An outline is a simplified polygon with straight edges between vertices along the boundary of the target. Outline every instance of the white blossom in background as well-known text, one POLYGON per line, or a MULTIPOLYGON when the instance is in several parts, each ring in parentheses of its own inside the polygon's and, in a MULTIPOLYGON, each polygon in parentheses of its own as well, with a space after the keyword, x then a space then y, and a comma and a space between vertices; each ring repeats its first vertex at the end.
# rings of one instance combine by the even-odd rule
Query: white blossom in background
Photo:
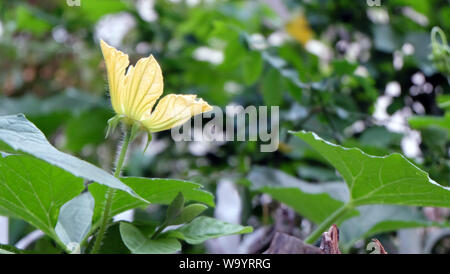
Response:
POLYGON ((333 56, 333 53, 331 48, 321 41, 317 40, 310 40, 306 43, 305 48, 308 52, 317 56, 321 59, 327 61, 331 60, 333 56))
POLYGON ((52 36, 55 41, 59 43, 65 43, 68 39, 70 36, 66 29, 62 26, 57 26, 52 29, 52 36))
POLYGON ((409 43, 405 43, 402 47, 402 51, 405 56, 411 55, 414 54, 415 50, 414 46, 413 45, 409 43))
POLYGON ((401 95, 401 87, 399 83, 395 81, 391 81, 386 85, 385 94, 393 97, 397 97, 401 95))
POLYGON ((236 82, 232 81, 227 81, 224 85, 224 90, 229 93, 232 94, 237 94, 243 91, 243 86, 236 82))
POLYGON ((354 73, 356 75, 362 77, 367 77, 369 76, 369 72, 366 67, 359 65, 361 66, 358 66, 354 73))
POLYGON ((203 61, 208 62, 215 65, 218 65, 222 63, 224 59, 224 55, 222 51, 218 50, 209 47, 201 46, 203 47, 198 47, 193 53, 193 58, 199 61, 203 61))
POLYGON ((186 4, 190 6, 195 6, 199 4, 200 4, 200 0, 186 0, 186 4))
POLYGON ((144 21, 149 22, 153 22, 157 20, 158 19, 158 15, 155 10, 154 7, 154 0, 138 0, 136 4, 136 8, 140 16, 144 21))
POLYGON ((392 103, 392 97, 387 95, 383 95, 378 97, 376 102, 375 103, 375 109, 373 115, 372 115, 375 120, 381 122, 387 120, 389 117, 389 113, 388 115, 387 110, 388 106, 392 103))
POLYGON ((286 33, 282 31, 276 31, 278 32, 274 32, 268 36, 267 41, 267 43, 271 46, 277 47, 282 45, 289 39, 289 35, 286 33))
POLYGON ((403 152, 407 157, 412 158, 419 160, 418 158, 421 156, 421 150, 419 145, 421 142, 421 137, 419 132, 414 130, 409 130, 402 139, 401 142, 401 147, 403 152))
POLYGON ((423 73, 419 72, 415 73, 411 78, 411 80, 415 85, 419 86, 425 83, 425 77, 423 73))
POLYGON ((389 15, 385 8, 368 8, 367 11, 367 15, 370 21, 371 20, 373 23, 378 24, 385 24, 389 23, 389 15))
POLYGON ((106 42, 112 46, 116 47, 120 47, 122 43, 123 38, 128 32, 136 26, 136 22, 133 16, 126 12, 119 12, 121 13, 106 15, 100 19, 95 27, 95 37, 99 42, 101 38, 106 42))
POLYGON ((404 15, 409 18, 413 21, 422 26, 426 26, 430 23, 429 22, 428 18, 424 15, 414 10, 413 8, 409 7, 403 7, 402 11, 403 15, 404 15))
POLYGON ((250 48, 257 50, 263 50, 267 48, 268 46, 268 45, 265 38, 262 34, 258 33, 254 33, 256 34, 251 34, 249 38, 249 44, 250 48))
POLYGON ((1 21, 0 22, 0 37, 2 37, 3 33, 3 25, 1 21))

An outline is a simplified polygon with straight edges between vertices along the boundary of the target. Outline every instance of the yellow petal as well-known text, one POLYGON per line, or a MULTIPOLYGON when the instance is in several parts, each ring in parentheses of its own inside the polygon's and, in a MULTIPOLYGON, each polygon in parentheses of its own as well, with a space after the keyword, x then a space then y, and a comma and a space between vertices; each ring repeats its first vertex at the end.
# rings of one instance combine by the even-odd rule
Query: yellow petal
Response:
POLYGON ((314 34, 313 30, 311 29, 307 20, 302 14, 296 14, 293 19, 286 24, 285 28, 288 33, 299 42, 304 45, 310 40, 311 40, 314 34))
POLYGON ((181 125, 187 121, 192 117, 198 114, 209 111, 213 108, 209 104, 201 99, 196 100, 196 95, 181 95, 171 94, 162 98, 158 103, 155 109, 149 119, 143 121, 143 124, 149 132, 156 132, 166 130, 181 125))
POLYGON ((124 93, 123 89, 125 74, 125 69, 128 67, 129 63, 128 55, 127 55, 122 52, 117 50, 113 47, 110 46, 101 39, 101 46, 102 52, 104 57, 107 70, 111 101, 113 108, 117 114, 125 114, 125 107, 123 103, 123 97, 124 93))
POLYGON ((140 121, 149 118, 152 109, 156 101, 163 93, 163 78, 161 68, 153 56, 148 56, 150 57, 140 59, 137 63, 136 67, 130 66, 125 77, 125 94, 124 102, 127 116, 138 121, 140 121))

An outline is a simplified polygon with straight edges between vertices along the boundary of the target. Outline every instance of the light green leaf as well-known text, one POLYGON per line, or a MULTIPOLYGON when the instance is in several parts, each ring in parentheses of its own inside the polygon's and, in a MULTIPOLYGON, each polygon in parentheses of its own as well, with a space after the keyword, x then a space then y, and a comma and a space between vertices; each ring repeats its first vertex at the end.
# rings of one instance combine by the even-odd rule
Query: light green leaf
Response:
POLYGON ((429 178, 428 174, 417 167, 400 154, 393 154, 383 157, 372 156, 365 153, 357 148, 345 148, 341 146, 333 144, 322 139, 312 132, 301 131, 293 134, 300 138, 311 146, 332 165, 334 166, 346 182, 350 191, 351 201, 353 206, 369 204, 390 204, 405 205, 450 207, 450 189, 442 186, 438 184, 429 178))
POLYGON ((0 150, 10 150, 8 146, 16 151, 21 151, 29 154, 61 168, 71 173, 76 176, 102 184, 117 189, 122 190, 136 197, 138 197, 131 188, 124 184, 119 180, 107 172, 85 161, 79 159, 71 155, 59 151, 49 143, 42 132, 37 127, 27 120, 22 113, 17 115, 0 116, 0 140, 9 146, 0 143, 0 150))
POLYGON ((150 239, 144 236, 136 227, 131 224, 127 223, 120 223, 120 231, 122 239, 125 244, 130 250, 133 254, 169 254, 174 253, 181 250, 181 245, 177 239, 173 238, 166 238, 150 239))
POLYGON ((26 155, 12 155, 5 157, 0 157, 0 211, 10 216, 21 218, 50 235, 55 236, 54 232, 54 228, 56 224, 59 210, 61 206, 79 194, 84 188, 83 180, 65 171, 42 160, 26 155))
POLYGON ((252 182, 251 189, 255 191, 266 193, 270 195, 275 199, 293 208, 296 212, 314 222, 319 223, 326 219, 331 214, 342 206, 348 199, 349 195, 348 190, 344 183, 335 183, 313 184, 302 181, 281 171, 269 168, 256 166, 252 169, 247 178, 252 182))
POLYGON ((70 243, 80 244, 89 232, 91 227, 92 218, 94 209, 94 199, 89 192, 85 192, 66 203, 61 207, 57 224, 55 228, 57 235, 66 246, 70 243))
POLYGON ((171 237, 175 237, 183 240, 190 244, 198 244, 203 242, 209 239, 225 236, 237 234, 243 234, 252 232, 253 228, 249 226, 243 226, 227 223, 213 218, 207 217, 202 216, 195 219, 192 222, 174 230, 171 230, 164 234, 162 234, 171 237))
MULTIPOLYGON (((214 206, 214 198, 212 194, 201 189, 202 185, 186 181, 171 179, 166 179, 130 177, 121 178, 122 182, 130 187, 142 197, 151 203, 169 205, 178 193, 182 193, 186 201, 195 201, 204 203, 210 206, 214 206)), ((127 210, 146 205, 148 204, 122 192, 117 192, 114 197, 112 204, 111 215, 113 216, 127 210)), ((106 187, 96 184, 89 185, 89 190, 92 194, 96 202, 94 213, 94 222, 98 221, 103 206, 102 203, 106 194, 106 187)))

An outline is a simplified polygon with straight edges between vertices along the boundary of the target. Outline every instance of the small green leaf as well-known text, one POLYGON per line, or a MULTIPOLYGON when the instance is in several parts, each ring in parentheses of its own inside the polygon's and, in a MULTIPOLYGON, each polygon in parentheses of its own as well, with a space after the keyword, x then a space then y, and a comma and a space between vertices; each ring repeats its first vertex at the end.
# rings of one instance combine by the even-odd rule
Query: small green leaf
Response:
POLYGON ((199 215, 207 209, 207 206, 206 206, 202 204, 192 204, 187 206, 186 206, 175 219, 169 222, 168 225, 178 225, 183 224, 189 222, 199 215))
POLYGON ((209 239, 225 236, 237 234, 243 234, 252 232, 253 228, 249 226, 243 226, 227 223, 213 218, 207 217, 202 216, 195 219, 191 222, 177 229, 168 231, 168 232, 162 235, 163 236, 175 237, 183 240, 190 244, 198 244, 203 242, 209 239))
POLYGON ((86 192, 76 197, 65 204, 61 207, 57 224, 55 230, 58 236, 64 244, 68 245, 71 243, 80 244, 83 240, 90 230, 94 208, 94 199, 90 193, 86 192))
POLYGON ((169 254, 174 253, 181 250, 181 245, 177 239, 171 238, 166 238, 150 239, 144 236, 136 227, 131 224, 127 223, 120 223, 120 231, 124 244, 129 248, 132 253, 137 254, 169 254))
MULTIPOLYGON (((121 178, 122 182, 131 188, 142 197, 151 203, 167 205, 171 203, 178 193, 181 192, 185 198, 186 201, 194 201, 204 203, 210 206, 214 206, 214 196, 209 192, 202 190, 202 185, 182 180, 168 179, 130 177, 125 177, 121 178)), ((133 208, 148 205, 146 203, 122 192, 117 192, 113 199, 111 214, 112 216, 133 208)), ((94 223, 98 221, 100 217, 102 208, 101 204, 105 197, 107 188, 104 186, 97 184, 89 184, 89 190, 94 197, 96 204, 94 212, 94 223)))
POLYGON ((178 217, 181 213, 183 209, 184 205, 184 198, 182 192, 179 192, 178 194, 169 206, 167 210, 166 217, 166 221, 164 221, 168 224, 169 223, 178 217))

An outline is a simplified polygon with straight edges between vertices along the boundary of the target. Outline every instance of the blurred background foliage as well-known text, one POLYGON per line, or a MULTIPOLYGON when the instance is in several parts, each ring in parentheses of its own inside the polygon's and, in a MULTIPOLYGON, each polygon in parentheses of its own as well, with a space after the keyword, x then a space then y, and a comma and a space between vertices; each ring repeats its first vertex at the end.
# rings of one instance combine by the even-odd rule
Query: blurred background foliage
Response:
MULTIPOLYGON (((289 130, 310 130, 330 141, 350 147, 358 147, 373 155, 384 155, 398 151, 430 174, 431 178, 443 185, 450 185, 449 135, 450 131, 449 55, 447 43, 439 36, 433 45, 430 36, 432 26, 439 26, 448 37, 450 26, 450 8, 448 0, 381 0, 381 5, 371 7, 364 1, 340 0, 313 0, 305 1, 283 0, 239 1, 204 0, 80 0, 81 6, 69 6, 65 0, 7 0, 0 3, 0 114, 23 113, 42 130, 55 146, 110 170, 115 146, 120 139, 120 134, 105 140, 106 120, 114 115, 108 99, 105 68, 99 46, 100 38, 129 54, 132 64, 143 56, 154 55, 162 67, 165 80, 165 93, 192 93, 221 108, 231 105, 280 106, 280 147, 275 153, 260 153, 259 142, 173 142, 168 131, 156 134, 147 152, 141 153, 147 137, 141 137, 130 154, 126 174, 134 176, 179 178, 201 183, 217 196, 217 207, 209 213, 223 220, 255 226, 257 231, 242 241, 239 236, 207 242, 206 246, 185 246, 184 252, 259 252, 266 247, 275 230, 303 237, 311 231, 311 222, 269 196, 251 188, 247 175, 256 166, 270 167, 273 172, 281 171, 302 180, 319 184, 341 180, 332 167, 305 144, 287 134, 289 130)), ((422 226, 425 221, 448 221, 448 210, 413 208, 413 213, 387 207, 375 209, 379 212, 391 212, 390 216, 354 231, 351 225, 343 225, 343 236, 348 249, 353 252, 363 252, 366 237, 376 234, 392 252, 418 251, 400 239, 405 232, 396 228, 422 226), (393 225, 392 217, 407 216, 393 225)), ((436 237, 446 230, 426 229, 419 231, 418 241, 436 241, 431 244, 420 244, 420 252, 446 252, 450 251, 448 239, 436 237)), ((9 243, 16 243, 32 229, 17 219, 9 222, 9 243)), ((134 219, 162 218, 158 207, 134 212, 134 219)), ((43 238, 34 244, 35 248, 52 252, 48 239, 43 238)))

